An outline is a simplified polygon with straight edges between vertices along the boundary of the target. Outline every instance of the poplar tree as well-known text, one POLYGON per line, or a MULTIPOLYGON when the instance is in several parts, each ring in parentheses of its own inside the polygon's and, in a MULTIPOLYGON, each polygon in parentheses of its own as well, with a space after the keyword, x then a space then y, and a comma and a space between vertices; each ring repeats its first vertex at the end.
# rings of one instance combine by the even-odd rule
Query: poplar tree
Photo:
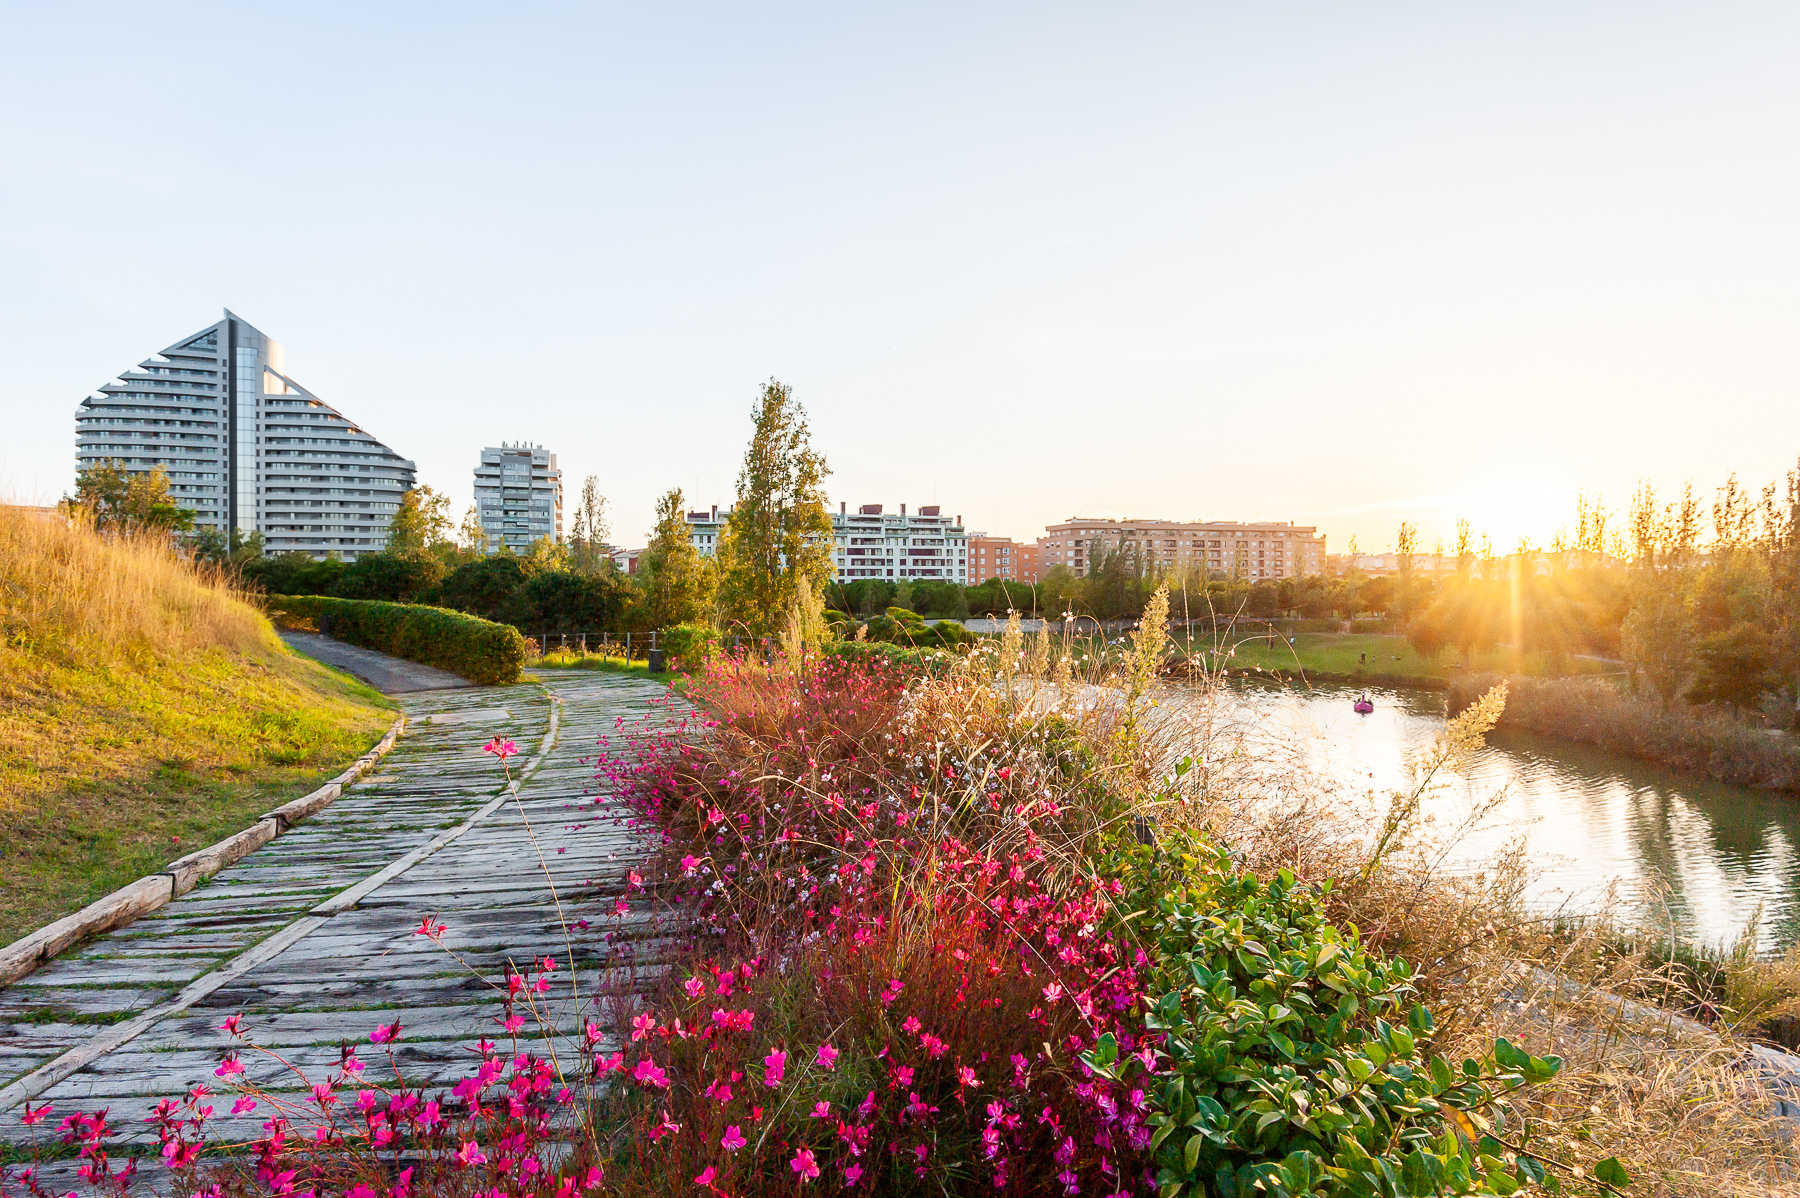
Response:
POLYGON ((612 563, 606 545, 610 534, 606 499, 599 494, 597 475, 588 475, 583 482, 580 501, 575 513, 568 542, 570 562, 574 569, 585 574, 597 574, 612 563))
POLYGON ((678 487, 667 492, 658 500, 656 528, 639 562, 644 608, 644 621, 650 628, 663 628, 704 619, 708 614, 713 590, 709 564, 695 548, 686 518, 684 494, 678 487))
POLYGON ((831 526, 822 485, 828 471, 824 457, 812 448, 806 413, 786 385, 772 378, 764 387, 753 411, 753 431, 738 478, 734 507, 720 537, 718 553, 721 608, 727 620, 742 626, 752 636, 768 636, 784 626, 790 608, 816 606, 809 601, 823 590, 831 575, 831 526))

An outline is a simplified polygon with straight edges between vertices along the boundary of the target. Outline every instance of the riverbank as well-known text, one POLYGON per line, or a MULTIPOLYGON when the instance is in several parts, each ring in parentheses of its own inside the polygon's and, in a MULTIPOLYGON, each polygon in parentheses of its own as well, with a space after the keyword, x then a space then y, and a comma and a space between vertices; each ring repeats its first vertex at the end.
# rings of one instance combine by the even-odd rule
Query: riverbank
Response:
POLYGON ((1521 654, 1505 648, 1482 651, 1466 664, 1451 650, 1430 658, 1422 657, 1404 636, 1361 633, 1303 632, 1286 642, 1279 636, 1241 632, 1217 641, 1174 639, 1174 670, 1195 672, 1240 671, 1301 680, 1340 682, 1352 685, 1400 686, 1443 691, 1457 678, 1474 672, 1547 677, 1561 675, 1591 676, 1609 671, 1613 665, 1597 659, 1576 657, 1555 661, 1540 653, 1521 654))
POLYGON ((1475 675, 1457 679, 1449 688, 1448 709, 1455 714, 1500 681, 1508 685, 1508 702, 1498 727, 1526 731, 1596 747, 1721 782, 1784 793, 1800 793, 1800 745, 1793 737, 1753 726, 1719 713, 1679 706, 1665 709, 1660 703, 1625 693, 1618 687, 1598 679, 1544 679, 1475 675))

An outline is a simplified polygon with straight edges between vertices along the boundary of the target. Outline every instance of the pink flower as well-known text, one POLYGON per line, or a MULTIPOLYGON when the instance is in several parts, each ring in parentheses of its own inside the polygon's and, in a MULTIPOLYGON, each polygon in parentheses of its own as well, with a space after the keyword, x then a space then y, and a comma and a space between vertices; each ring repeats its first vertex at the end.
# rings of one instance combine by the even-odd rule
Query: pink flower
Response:
POLYGON ((495 755, 503 761, 520 752, 512 739, 503 739, 497 735, 484 747, 483 752, 495 755))
POLYGON ((818 1068, 828 1071, 833 1069, 837 1058, 840 1054, 834 1047, 827 1043, 819 1046, 816 1053, 816 1064, 818 1068))
POLYGON ((669 1088, 668 1074, 650 1058, 646 1057, 636 1067, 633 1072, 634 1079, 642 1085, 660 1088, 669 1088))
POLYGON ((464 1168, 471 1167, 476 1164, 485 1163, 488 1159, 475 1141, 465 1141, 453 1158, 464 1168))
POLYGON ((739 1125, 729 1125, 726 1130, 721 1140, 721 1146, 729 1152, 735 1152, 745 1146, 747 1142, 742 1133, 739 1125))
POLYGON ((435 939, 439 938, 445 929, 445 924, 434 922, 430 916, 424 916, 418 928, 414 929, 413 935, 420 935, 435 939))
POLYGON ((258 1105, 257 1101, 246 1095, 242 1095, 234 1102, 230 1114, 235 1115, 241 1115, 255 1109, 258 1105))
POLYGON ((420 1127, 431 1128, 442 1122, 442 1118, 438 1102, 434 1100, 425 1102, 416 1121, 420 1127))
POLYGON ((244 1067, 235 1054, 225 1058, 215 1070, 215 1075, 221 1077, 227 1077, 244 1072, 244 1067))
POLYGON ((220 1029, 234 1036, 239 1034, 239 1026, 242 1018, 241 1014, 234 1014, 227 1017, 220 1026, 220 1029))
POLYGON ((45 1103, 34 1110, 27 1102, 23 1108, 22 1123, 27 1126, 32 1126, 43 1120, 51 1109, 51 1103, 45 1103))
POLYGON ((377 1029, 371 1033, 370 1039, 373 1043, 382 1044, 393 1042, 399 1035, 401 1028, 401 1023, 397 1021, 391 1024, 378 1025, 377 1029))
POLYGON ((705 1187, 710 1187, 717 1176, 717 1170, 709 1164, 693 1179, 696 1184, 705 1187))
POLYGON ((773 1050, 764 1057, 765 1071, 764 1084, 771 1088, 778 1087, 784 1076, 787 1054, 781 1050, 773 1050))
POLYGON ((820 1173, 814 1153, 809 1149, 802 1148, 796 1151, 790 1162, 790 1168, 798 1174, 802 1183, 818 1177, 820 1173))
POLYGON ((815 1119, 828 1118, 832 1115, 829 1101, 819 1101, 812 1110, 811 1117, 815 1119))
POLYGON ((861 1164, 852 1164, 844 1169, 844 1175, 846 1186, 855 1186, 861 1177, 863 1171, 861 1164))

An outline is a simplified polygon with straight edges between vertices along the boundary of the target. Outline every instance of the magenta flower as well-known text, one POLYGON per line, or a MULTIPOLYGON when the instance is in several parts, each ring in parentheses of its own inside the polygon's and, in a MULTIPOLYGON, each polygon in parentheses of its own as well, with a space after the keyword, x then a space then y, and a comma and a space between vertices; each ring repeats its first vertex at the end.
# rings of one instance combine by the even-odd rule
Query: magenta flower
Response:
POLYGON ((43 1120, 51 1109, 52 1104, 47 1102, 34 1110, 27 1101, 24 1105, 22 1117, 23 1125, 32 1126, 43 1120))
POLYGON ((634 1069, 633 1076, 640 1084, 658 1088, 669 1088, 668 1074, 650 1058, 646 1057, 634 1069))
POLYGON ((392 1042, 398 1037, 401 1030, 401 1023, 397 1021, 392 1024, 380 1025, 370 1035, 370 1040, 377 1044, 384 1044, 392 1042))
POLYGON ((820 1173, 814 1153, 809 1149, 802 1148, 796 1151, 790 1162, 790 1168, 798 1174, 802 1183, 818 1177, 820 1173))
POLYGON ((503 762, 519 752, 515 742, 510 739, 503 739, 497 735, 482 749, 486 753, 494 754, 503 762))
POLYGON ((239 1026, 242 1018, 241 1014, 234 1014, 227 1017, 220 1026, 220 1029, 234 1036, 239 1034, 239 1026))
POLYGON ((828 1071, 832 1070, 840 1052, 828 1043, 819 1045, 816 1054, 816 1064, 818 1068, 828 1071))
POLYGON ((747 1142, 741 1131, 741 1127, 735 1124, 728 1126, 721 1140, 721 1145, 727 1152, 735 1152, 745 1146, 747 1142))
POLYGON ((710 1187, 717 1176, 717 1170, 709 1164, 693 1179, 696 1184, 705 1187, 710 1187))
POLYGON ((244 1067, 234 1054, 225 1058, 215 1070, 215 1075, 221 1077, 227 1077, 244 1072, 244 1067))
POLYGON ((787 1055, 785 1051, 777 1049, 770 1052, 764 1057, 765 1071, 764 1084, 771 1088, 777 1087, 783 1079, 787 1055))
POLYGON ((465 1141, 461 1147, 455 1155, 455 1159, 461 1167, 468 1168, 481 1163, 485 1163, 488 1159, 475 1141, 465 1141))

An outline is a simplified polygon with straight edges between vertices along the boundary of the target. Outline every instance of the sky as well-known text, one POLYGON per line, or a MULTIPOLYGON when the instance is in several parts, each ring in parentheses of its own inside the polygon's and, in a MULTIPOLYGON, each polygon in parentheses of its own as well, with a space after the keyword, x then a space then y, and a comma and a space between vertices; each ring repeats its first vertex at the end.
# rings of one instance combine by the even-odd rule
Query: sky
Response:
POLYGON ((1465 516, 1501 546, 1549 539, 1583 491, 1621 509, 1635 484, 1769 482, 1800 455, 1800 71, 1800 8, 1790 4, 1289 4, 609 5, 409 3, 258 6, 0 2, 0 497, 47 503, 72 486, 75 405, 123 369, 233 310, 285 345, 288 373, 409 458, 462 515, 481 446, 528 439, 558 453, 570 504, 590 473, 611 505, 615 541, 642 544, 659 494, 679 485, 693 507, 729 504, 759 385, 772 376, 792 384, 831 468, 831 503, 939 504, 974 529, 1029 539, 1069 515, 1296 521, 1320 526, 1332 551, 1387 548, 1405 518, 1429 548, 1465 516))

